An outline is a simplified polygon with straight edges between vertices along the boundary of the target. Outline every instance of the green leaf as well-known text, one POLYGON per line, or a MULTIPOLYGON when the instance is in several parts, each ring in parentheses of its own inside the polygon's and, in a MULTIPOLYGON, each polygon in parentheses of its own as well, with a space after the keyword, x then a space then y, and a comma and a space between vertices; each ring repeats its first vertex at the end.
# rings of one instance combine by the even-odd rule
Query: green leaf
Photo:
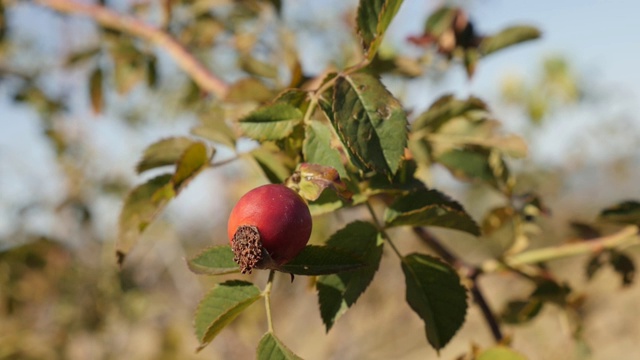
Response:
POLYGON ((368 60, 372 60, 378 49, 382 41, 384 34, 395 15, 402 4, 403 0, 360 0, 356 20, 358 32, 360 36, 364 52, 368 60))
POLYGON ((535 318, 540 312, 544 304, 540 299, 534 298, 530 298, 526 300, 520 300, 510 301, 500 315, 502 321, 508 324, 523 324, 535 318))
POLYGON ((399 101, 389 93, 379 79, 364 73, 359 73, 344 77, 340 77, 336 80, 333 107, 335 129, 351 155, 362 170, 374 170, 390 177, 396 172, 400 164, 407 142, 407 122, 406 115, 399 101))
POLYGON ((442 6, 437 10, 430 15, 425 23, 424 32, 433 36, 438 37, 444 33, 444 32, 452 27, 454 19, 459 10, 457 8, 445 6, 442 6))
POLYGON ((585 269, 586 275, 588 280, 591 280, 596 273, 598 271, 605 265, 605 261, 603 259, 603 254, 605 254, 601 252, 592 256, 589 260, 585 269))
POLYGON ((474 220, 469 216, 461 205, 457 202, 452 200, 447 196, 436 190, 427 190, 425 189, 410 193, 398 199, 387 208, 384 215, 386 227, 390 227, 407 225, 414 226, 438 226, 463 231, 478 236, 480 235, 480 229, 474 220))
POLYGON ((424 320, 427 339, 436 350, 440 350, 447 344, 463 324, 465 319, 467 308, 467 301, 466 290, 460 283, 460 279, 456 271, 448 265, 433 257, 414 253, 403 258, 402 267, 406 282, 406 300, 413 310, 424 320))
POLYGON ((249 78, 244 78, 234 83, 230 86, 227 94, 225 100, 229 102, 240 102, 253 101, 261 103, 268 101, 274 96, 273 91, 270 89, 262 82, 256 78, 248 77, 249 78))
POLYGON ((196 311, 194 318, 194 324, 196 335, 200 343, 198 351, 208 345, 222 329, 230 323, 244 310, 261 297, 261 292, 256 286, 249 282, 232 280, 214 286, 212 290, 202 299, 196 311))
POLYGON ((619 251, 611 250, 610 253, 610 257, 609 261, 613 268, 615 272, 621 276, 622 280, 623 286, 628 286, 632 284, 635 277, 635 265, 631 257, 619 251))
POLYGON ((311 121, 306 127, 306 133, 303 145, 303 152, 306 162, 311 163, 329 166, 337 170, 342 178, 348 178, 347 173, 342 161, 340 153, 335 146, 330 127, 326 124, 319 121, 311 121))
POLYGON ((295 126, 301 122, 303 115, 299 109, 289 104, 278 102, 273 104, 264 106, 254 111, 247 116, 240 120, 239 125, 244 135, 259 141, 274 140, 279 140, 288 137, 293 131, 295 126))
POLYGON ((525 356, 514 350, 502 345, 498 345, 491 348, 486 349, 478 354, 475 360, 524 360, 528 359, 525 356))
POLYGON ((163 166, 172 165, 177 163, 189 147, 197 142, 192 139, 185 137, 171 137, 156 142, 147 147, 144 152, 143 156, 136 166, 136 171, 139 174, 147 170, 163 166))
POLYGON ((186 149, 176 164, 176 170, 172 180, 173 185, 176 190, 182 188, 202 170, 207 167, 210 159, 206 145, 200 142, 195 142, 186 149))
POLYGON ((630 224, 636 225, 640 226, 640 202, 633 200, 629 200, 616 205, 605 209, 601 212, 599 216, 600 220, 617 223, 630 224))
POLYGON ((278 68, 276 65, 260 60, 248 53, 244 53, 240 58, 239 63, 240 68, 250 74, 267 78, 274 79, 278 76, 278 68))
POLYGON ((234 255, 230 245, 221 245, 219 246, 214 246, 206 249, 191 259, 187 261, 188 266, 190 270, 197 274, 210 275, 220 275, 239 272, 240 270, 237 264, 233 261, 234 255))
POLYGON ((200 123, 190 130, 192 134, 223 145, 235 150, 236 135, 234 132, 225 121, 225 111, 219 105, 204 109, 199 115, 200 123))
POLYGON ((90 97, 92 108, 95 114, 98 114, 102 112, 104 104, 103 79, 103 73, 101 67, 96 67, 90 76, 89 81, 89 85, 90 97))
POLYGON ((255 160, 267 178, 272 183, 283 183, 291 175, 292 171, 285 164, 286 159, 283 158, 282 154, 272 151, 264 145, 259 148, 253 150, 249 153, 255 160))
POLYGON ((257 352, 257 360, 296 360, 301 358, 296 355, 289 349, 272 333, 268 332, 263 336, 258 345, 257 352))
POLYGON ((444 95, 434 102, 426 111, 421 114, 414 120, 412 128, 415 130, 426 129, 433 132, 437 130, 443 125, 450 120, 462 116, 468 116, 476 112, 487 113, 488 109, 486 104, 478 98, 470 97, 465 100, 456 99, 453 95, 444 95))
POLYGON ((121 94, 125 94, 132 90, 135 86, 145 78, 146 74, 146 67, 145 56, 141 51, 137 49, 133 42, 128 38, 120 38, 117 42, 111 49, 111 54, 114 61, 114 72, 116 88, 117 92, 121 94))
MULTIPOLYGON (((206 146, 200 142, 191 142, 184 150, 178 159, 174 159, 176 166, 175 175, 167 174, 154 178, 132 190, 125 200, 119 219, 119 233, 116 254, 118 258, 118 263, 122 264, 126 255, 147 227, 166 206, 170 200, 176 196, 200 171, 207 167, 210 158, 206 146)), ((146 152, 138 168, 144 170, 165 164, 169 156, 163 156, 165 152, 157 149, 167 149, 166 153, 176 154, 176 144, 181 142, 180 138, 173 138, 164 140, 149 147, 152 151, 146 152), (165 142, 166 147, 158 144, 165 142)))
POLYGON ((477 180, 488 183, 497 188, 508 181, 509 175, 508 169, 506 164, 498 152, 494 152, 485 148, 474 146, 467 146, 463 149, 454 149, 438 156, 436 160, 447 168, 456 177, 462 180, 468 181, 477 180))
POLYGON ((340 272, 355 270, 367 266, 362 260, 348 252, 342 251, 332 247, 327 246, 307 245, 302 252, 289 262, 281 266, 280 271, 296 275, 306 275, 311 276, 332 274, 340 272))
POLYGON ((309 202, 309 208, 312 216, 316 216, 333 212, 348 205, 353 205, 353 202, 349 203, 332 191, 324 191, 317 200, 309 202))
POLYGON ((567 303, 567 298, 571 291, 568 285, 564 284, 560 284, 554 281, 543 278, 539 280, 536 288, 529 297, 532 298, 541 300, 541 301, 554 303, 562 306, 567 303))
POLYGON ((408 191, 417 191, 426 188, 424 183, 415 177, 415 174, 417 170, 417 163, 413 160, 403 160, 400 166, 394 177, 390 179, 379 174, 376 174, 368 180, 368 184, 367 189, 370 194, 381 193, 404 193, 408 191))
POLYGON ((383 250, 383 242, 380 233, 370 222, 357 221, 350 224, 333 234, 327 242, 328 246, 360 255, 367 266, 361 269, 352 272, 320 276, 316 283, 321 316, 328 332, 335 322, 353 305, 364 292, 371 282, 379 266, 383 250))
POLYGON ((152 179, 138 186, 131 191, 126 198, 119 219, 119 233, 117 247, 118 262, 122 264, 125 256, 149 224, 166 205, 170 199, 176 195, 171 182, 172 174, 165 174, 152 179))
POLYGON ((305 112, 307 108, 309 101, 309 92, 298 89, 286 89, 277 95, 273 102, 276 103, 283 103, 291 105, 299 109, 303 112, 305 112))
POLYGON ((515 26, 504 29, 498 33, 484 38, 479 45, 479 49, 484 56, 494 52, 505 48, 514 45, 539 38, 541 34, 537 28, 530 26, 515 26))

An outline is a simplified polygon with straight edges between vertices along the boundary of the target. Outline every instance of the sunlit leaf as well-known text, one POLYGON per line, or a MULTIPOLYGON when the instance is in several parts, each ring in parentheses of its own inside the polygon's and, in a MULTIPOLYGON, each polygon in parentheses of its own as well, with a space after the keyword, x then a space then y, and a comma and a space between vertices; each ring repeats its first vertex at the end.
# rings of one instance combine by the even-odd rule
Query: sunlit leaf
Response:
POLYGON ((201 113, 199 117, 200 123, 190 130, 192 134, 214 142, 221 144, 235 150, 236 142, 236 135, 233 130, 229 127, 225 120, 225 111, 219 107, 212 107, 201 113))
POLYGON ((175 195, 171 180, 173 176, 170 174, 165 174, 152 179, 138 186, 131 191, 126 198, 119 219, 119 233, 117 247, 118 262, 122 264, 126 255, 142 233, 151 222, 157 215, 175 195))
POLYGON ((441 193, 436 190, 427 190, 425 189, 410 193, 398 199, 387 208, 384 215, 386 227, 390 227, 407 225, 412 226, 438 226, 463 231, 478 236, 480 235, 480 230, 477 224, 469 215, 460 204, 441 193))
POLYGON ((163 166, 176 164, 187 148, 198 142, 186 137, 171 137, 155 142, 146 148, 141 159, 136 166, 136 172, 141 173, 147 170, 163 166))
POLYGON ((210 158, 206 145, 200 142, 195 142, 185 149, 185 150, 176 164, 176 170, 172 179, 173 187, 177 190, 185 186, 191 179, 208 165, 210 158))
POLYGON ((333 234, 327 242, 327 245, 359 255, 368 266, 351 272, 322 276, 317 279, 316 285, 321 316, 328 332, 338 318, 342 315, 353 305, 364 292, 371 282, 378 268, 382 256, 383 244, 380 233, 371 223, 356 221, 333 234))
POLYGON ((194 318, 194 324, 196 335, 200 343, 198 350, 200 350, 210 343, 221 330, 235 319, 244 310, 261 297, 260 291, 256 286, 248 282, 234 280, 215 285, 211 291, 202 299, 196 311, 194 318))
POLYGON ((539 38, 541 34, 539 30, 532 26, 513 26, 505 29, 496 34, 484 38, 480 43, 479 48, 483 55, 487 55, 494 52, 505 48, 514 45, 539 38))
POLYGON ((455 17, 459 9, 452 7, 446 6, 442 6, 430 15, 425 23, 424 29, 425 33, 427 33, 433 36, 438 37, 443 34, 446 30, 450 29, 453 23, 455 17))
POLYGON ((384 34, 395 15, 402 4, 403 0, 360 0, 356 18, 358 33, 360 36, 366 57, 370 60, 372 60, 382 41, 384 34))
POLYGON ((253 75, 269 78, 276 78, 278 75, 278 68, 274 65, 264 61, 262 61, 254 57, 250 54, 244 54, 240 59, 239 65, 241 69, 253 75))
MULTIPOLYGON (((154 178, 132 190, 127 196, 119 217, 119 233, 116 254, 118 258, 118 263, 122 264, 126 255, 147 227, 166 206, 170 200, 176 196, 200 171, 207 167, 210 158, 206 146, 200 142, 192 142, 184 150, 178 159, 173 159, 176 163, 176 170, 174 174, 167 174, 154 178)), ((151 146, 157 145, 156 150, 150 152, 148 157, 143 157, 148 160, 142 168, 149 168, 156 167, 168 158, 161 156, 162 151, 155 151, 159 148, 165 148, 158 145, 164 141, 168 149, 175 150, 176 144, 180 142, 179 138, 170 138, 157 143, 151 146)), ((177 150, 174 155, 178 154, 177 150)))
POLYGON ((250 77, 248 78, 244 78, 232 84, 229 88, 225 100, 229 102, 233 102, 254 101, 259 103, 263 103, 269 100, 274 96, 273 91, 266 86, 263 82, 255 78, 250 77))
POLYGON ((285 164, 286 159, 283 159, 282 154, 275 152, 264 146, 253 150, 249 153, 255 160, 267 178, 272 183, 282 183, 291 175, 292 171, 285 164))
POLYGON ((340 153, 333 144, 334 140, 331 133, 331 129, 328 125, 318 121, 311 121, 305 128, 306 133, 303 145, 303 152, 306 162, 311 163, 329 166, 337 170, 342 178, 347 178, 347 174, 340 153))
POLYGON ((452 338, 464 323, 467 309, 467 300, 466 289, 461 285, 459 276, 450 266, 431 256, 414 253, 403 258, 402 267, 406 282, 406 300, 411 307, 420 317, 424 321, 426 334, 429 343, 437 350, 443 348, 452 338))
POLYGON ((301 122, 303 115, 301 111, 297 108, 285 103, 276 103, 259 108, 247 116, 240 120, 239 125, 244 135, 259 141, 284 139, 290 135, 293 131, 295 126, 301 122))
POLYGON ((289 349, 272 333, 268 332, 263 336, 258 345, 257 352, 257 360, 301 360, 301 358, 296 355, 289 349))
POLYGON ((407 119, 401 104, 386 89, 379 79, 364 73, 358 73, 336 79, 333 107, 334 113, 334 126, 342 141, 346 145, 349 152, 363 170, 374 170, 390 177, 396 172, 400 164, 407 142, 407 119))
POLYGON ((214 246, 206 249, 187 261, 188 266, 190 270, 197 274, 212 275, 220 275, 238 272, 240 271, 238 264, 233 261, 234 255, 230 245, 221 245, 219 246, 214 246))
POLYGON ((462 180, 471 181, 476 180, 485 182, 497 187, 508 180, 509 174, 506 164, 496 152, 493 156, 498 155, 497 162, 492 162, 492 152, 484 148, 475 146, 469 146, 464 149, 454 149, 438 156, 435 160, 450 170, 453 175, 462 180))
POLYGON ((453 95, 444 95, 437 100, 424 112, 415 119, 412 126, 413 130, 418 130, 426 128, 431 131, 435 131, 440 127, 450 120, 460 116, 475 112, 481 112, 486 113, 488 110, 487 106, 480 98, 471 97, 465 100, 456 99, 453 95))

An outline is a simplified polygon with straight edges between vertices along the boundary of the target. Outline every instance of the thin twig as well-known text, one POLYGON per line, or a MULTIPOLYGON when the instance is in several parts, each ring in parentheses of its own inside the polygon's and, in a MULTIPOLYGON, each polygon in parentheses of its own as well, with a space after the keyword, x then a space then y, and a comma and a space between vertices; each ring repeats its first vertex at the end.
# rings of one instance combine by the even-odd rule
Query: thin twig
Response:
POLYGON ((403 256, 390 237, 386 232, 384 228, 378 219, 372 206, 368 200, 365 203, 374 223, 380 232, 382 236, 391 247, 395 254, 399 257, 401 261, 405 261, 403 256))
POLYGON ((473 298, 474 302, 478 305, 486 322, 490 329, 496 343, 498 343, 502 341, 504 337, 500 328, 499 322, 485 299, 484 295, 479 286, 478 277, 482 272, 478 269, 471 274, 470 278, 472 281, 471 291, 473 298))
POLYGON ((430 248, 439 256, 444 260, 449 263, 458 268, 464 265, 460 259, 441 244, 441 242, 430 233, 423 228, 417 226, 412 228, 413 232, 430 248))
MULTIPOLYGON (((640 245, 640 239, 637 226, 633 225, 626 227, 615 233, 610 235, 585 241, 531 250, 508 256, 503 259, 503 263, 510 267, 517 267, 523 265, 539 263, 562 258, 585 254, 590 254, 609 249, 635 245, 640 245)), ((484 272, 489 272, 503 269, 506 267, 499 262, 494 260, 489 260, 481 266, 484 272)))
POLYGON ((265 302, 266 313, 268 325, 268 331, 273 334, 274 330, 272 317, 271 310, 271 305, 270 298, 273 281, 275 273, 275 270, 270 270, 268 280, 262 295, 264 296, 265 302))
POLYGON ((228 85, 209 71, 206 67, 182 46, 178 41, 165 31, 145 23, 131 16, 115 12, 102 6, 87 4, 71 0, 36 0, 41 5, 63 13, 81 15, 89 17, 105 27, 127 33, 148 41, 164 49, 191 78, 204 90, 212 93, 221 99, 228 93, 228 85))

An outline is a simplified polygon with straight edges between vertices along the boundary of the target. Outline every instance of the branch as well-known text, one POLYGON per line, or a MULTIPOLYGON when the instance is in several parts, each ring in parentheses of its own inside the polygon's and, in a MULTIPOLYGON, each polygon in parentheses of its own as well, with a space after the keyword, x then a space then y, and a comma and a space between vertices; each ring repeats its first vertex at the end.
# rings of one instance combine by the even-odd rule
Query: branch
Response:
POLYGON ((228 91, 228 85, 214 75, 176 40, 169 34, 156 27, 147 24, 133 17, 110 10, 102 6, 81 3, 73 0, 36 0, 39 4, 62 13, 82 15, 93 19, 104 27, 128 33, 150 42, 164 49, 191 78, 204 90, 212 93, 222 99, 228 91))
POLYGON ((500 325, 498 320, 491 309, 482 291, 479 286, 478 279, 479 275, 482 274, 481 270, 477 269, 471 274, 470 278, 472 281, 471 291, 473 298, 474 302, 478 305, 485 320, 490 329, 496 343, 501 343, 504 337, 501 330, 500 325))
POLYGON ((625 246, 640 245, 639 228, 634 225, 626 227, 615 233, 610 235, 575 243, 570 243, 557 246, 531 250, 509 256, 503 259, 504 265, 492 260, 486 262, 480 267, 486 272, 494 271, 508 267, 515 267, 528 264, 534 264, 551 260, 585 254, 590 254, 609 249, 617 248, 625 246))

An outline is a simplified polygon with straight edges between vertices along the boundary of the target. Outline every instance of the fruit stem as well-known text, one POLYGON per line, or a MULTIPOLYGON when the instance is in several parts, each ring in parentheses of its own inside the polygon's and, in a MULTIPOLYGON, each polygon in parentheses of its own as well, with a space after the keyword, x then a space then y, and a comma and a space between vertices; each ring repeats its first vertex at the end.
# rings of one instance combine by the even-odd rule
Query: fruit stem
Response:
POLYGON ((271 311, 271 305, 270 298, 273 281, 275 273, 275 270, 270 270, 268 279, 264 290, 262 294, 265 300, 265 306, 268 325, 268 331, 271 333, 275 332, 274 331, 271 311))
POLYGON ((392 249, 400 259, 402 261, 404 261, 404 258, 387 233, 384 228, 380 223, 370 202, 368 199, 365 203, 375 225, 378 229, 387 243, 391 246, 392 249))

